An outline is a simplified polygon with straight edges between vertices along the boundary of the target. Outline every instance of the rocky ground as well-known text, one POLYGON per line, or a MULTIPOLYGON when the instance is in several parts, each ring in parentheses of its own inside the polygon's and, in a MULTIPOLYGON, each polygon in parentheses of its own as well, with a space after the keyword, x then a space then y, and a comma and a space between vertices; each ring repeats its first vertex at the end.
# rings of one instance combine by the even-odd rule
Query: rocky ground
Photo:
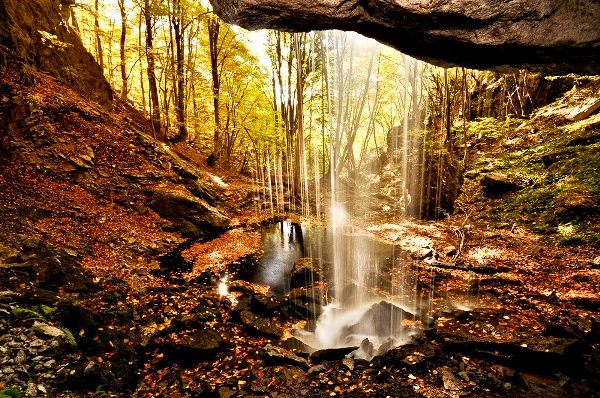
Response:
POLYGON ((245 256, 260 251, 259 222, 274 217, 270 211, 260 211, 250 180, 209 166, 196 149, 182 144, 171 146, 153 142, 146 120, 127 105, 115 101, 114 113, 83 99, 49 76, 28 69, 2 48, 0 83, 0 115, 4 128, 0 138, 0 395, 76 397, 83 396, 332 397, 474 396, 557 397, 598 395, 600 375, 598 344, 600 340, 599 249, 593 242, 559 247, 521 224, 494 220, 492 210, 499 199, 483 193, 477 174, 465 184, 461 211, 439 222, 412 222, 380 214, 364 227, 371 235, 398 246, 398 256, 421 294, 431 295, 439 305, 419 338, 367 361, 345 357, 354 347, 306 353, 292 335, 292 325, 310 325, 306 309, 321 307, 325 300, 299 286, 291 296, 279 297, 268 294, 268 288, 230 279, 227 294, 219 287, 223 272, 234 274, 245 256), (459 307, 452 299, 467 293, 471 296, 470 307, 459 307))

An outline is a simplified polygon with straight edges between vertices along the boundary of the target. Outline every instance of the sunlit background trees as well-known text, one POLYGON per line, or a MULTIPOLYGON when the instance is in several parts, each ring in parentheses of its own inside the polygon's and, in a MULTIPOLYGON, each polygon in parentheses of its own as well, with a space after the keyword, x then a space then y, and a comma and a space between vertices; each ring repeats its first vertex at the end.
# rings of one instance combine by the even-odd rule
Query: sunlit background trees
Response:
POLYGON ((534 105, 535 76, 524 72, 507 75, 456 68, 444 69, 422 63, 356 34, 333 31, 329 32, 289 33, 270 31, 249 32, 225 23, 212 13, 208 3, 196 0, 81 0, 73 11, 84 43, 100 64, 117 97, 141 110, 152 122, 154 137, 173 144, 183 142, 194 146, 208 157, 209 163, 251 175, 279 170, 286 184, 297 193, 301 190, 300 176, 329 179, 358 173, 383 154, 392 137, 401 137, 399 163, 410 161, 407 137, 411 136, 411 145, 424 146, 424 140, 438 143, 437 148, 452 152, 459 158, 465 147, 461 145, 467 122, 477 117, 514 115, 526 117, 534 105), (408 131, 423 131, 417 141, 408 131), (402 137, 392 131, 404 131, 402 137))

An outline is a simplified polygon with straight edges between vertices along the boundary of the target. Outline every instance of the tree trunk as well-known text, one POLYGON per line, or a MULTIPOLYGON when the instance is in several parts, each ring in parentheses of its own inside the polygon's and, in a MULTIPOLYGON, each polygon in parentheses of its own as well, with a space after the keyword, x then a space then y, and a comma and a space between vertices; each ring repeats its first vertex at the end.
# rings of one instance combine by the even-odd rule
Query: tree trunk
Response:
POLYGON ((176 100, 176 111, 179 135, 178 133, 179 141, 186 141, 188 138, 185 113, 185 90, 184 67, 185 60, 184 49, 184 31, 183 12, 181 8, 180 0, 174 0, 173 20, 173 24, 175 36, 176 77, 177 81, 176 89, 177 93, 176 100))
POLYGON ((215 125, 213 145, 213 151, 209 158, 209 163, 214 164, 220 160, 222 152, 222 138, 220 124, 220 116, 219 112, 220 104, 220 76, 218 68, 218 60, 219 50, 218 43, 219 39, 220 23, 218 17, 214 16, 209 20, 208 27, 211 67, 212 81, 214 116, 214 121, 215 125))
POLYGON ((125 7, 124 0, 118 0, 118 4, 120 12, 121 18, 121 25, 120 48, 120 66, 122 85, 121 94, 121 98, 123 101, 127 101, 128 93, 128 77, 126 69, 126 60, 125 49, 127 29, 126 25, 127 21, 127 17, 125 7))
POLYGON ((100 35, 99 18, 99 0, 95 0, 95 5, 94 24, 94 28, 96 40, 97 54, 98 62, 100 66, 102 71, 104 72, 104 67, 103 54, 102 43, 100 35))
POLYGON ((296 124, 297 128, 296 139, 296 156, 294 180, 294 190, 297 196, 301 191, 301 177, 304 159, 303 108, 303 67, 301 46, 301 42, 305 35, 301 33, 294 33, 293 37, 296 56, 296 67, 297 71, 296 78, 296 124))
POLYGON ((149 84, 150 98, 151 120, 155 135, 162 140, 166 138, 163 134, 162 129, 160 113, 160 108, 157 83, 155 72, 155 60, 153 44, 153 37, 152 14, 150 7, 150 0, 144 0, 144 14, 146 25, 146 53, 148 66, 147 67, 147 71, 149 84))

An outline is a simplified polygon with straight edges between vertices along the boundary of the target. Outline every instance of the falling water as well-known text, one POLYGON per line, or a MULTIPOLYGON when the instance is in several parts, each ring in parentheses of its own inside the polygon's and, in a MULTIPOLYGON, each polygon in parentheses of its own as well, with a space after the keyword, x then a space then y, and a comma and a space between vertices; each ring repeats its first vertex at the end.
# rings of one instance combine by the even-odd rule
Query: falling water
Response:
MULTIPOLYGON (((333 273, 327 281, 328 304, 312 330, 295 330, 295 335, 314 349, 355 346, 361 347, 352 354, 356 357, 368 359, 390 348, 407 342, 423 329, 423 322, 434 310, 436 275, 433 269, 429 277, 430 288, 424 298, 419 294, 418 277, 411 273, 401 251, 393 247, 387 258, 375 253, 380 244, 356 225, 368 225, 369 220, 364 217, 370 204, 370 192, 358 190, 350 191, 344 187, 341 159, 346 156, 354 157, 343 153, 349 129, 362 124, 372 126, 374 143, 378 143, 376 126, 383 124, 369 115, 370 121, 366 124, 361 117, 362 109, 347 109, 351 94, 364 91, 363 103, 371 100, 368 81, 372 76, 361 76, 365 72, 353 64, 352 55, 361 51, 353 45, 354 35, 340 32, 328 32, 322 36, 330 44, 322 55, 323 81, 322 87, 326 87, 326 121, 323 125, 323 140, 320 153, 316 145, 307 145, 299 160, 301 177, 300 192, 288 194, 299 196, 300 211, 304 219, 322 218, 321 205, 325 203, 329 206, 327 217, 328 232, 324 235, 308 231, 298 226, 281 224, 282 235, 301 237, 302 241, 315 240, 306 245, 306 250, 296 247, 293 239, 288 239, 279 244, 289 250, 283 263, 270 257, 267 250, 263 265, 265 277, 255 281, 269 285, 278 293, 287 293, 290 289, 289 280, 280 275, 290 275, 292 262, 302 256, 324 259, 333 263, 333 273), (329 169, 327 177, 324 165, 318 161, 329 155, 329 169), (328 136, 328 149, 325 143, 325 132, 328 136), (329 190, 322 189, 328 184, 329 190)), ((401 77, 397 83, 397 97, 386 111, 390 116, 388 131, 379 131, 379 136, 392 132, 394 167, 398 173, 392 195, 404 215, 420 215, 424 212, 422 198, 426 194, 425 169, 426 150, 421 108, 422 75, 423 69, 421 63, 406 56, 398 58, 397 71, 401 77)), ((267 151, 265 155, 266 167, 257 172, 271 207, 279 212, 287 210, 287 199, 284 187, 293 187, 293 165, 291 157, 278 152, 271 156, 267 151)), ((368 106, 372 111, 385 106, 376 103, 368 106)), ((313 73, 316 61, 314 55, 309 62, 313 73)), ((295 200, 291 199, 288 206, 294 211, 295 200)), ((441 173, 437 173, 438 184, 441 184, 441 173)), ((435 192, 439 196, 439 185, 435 192)))

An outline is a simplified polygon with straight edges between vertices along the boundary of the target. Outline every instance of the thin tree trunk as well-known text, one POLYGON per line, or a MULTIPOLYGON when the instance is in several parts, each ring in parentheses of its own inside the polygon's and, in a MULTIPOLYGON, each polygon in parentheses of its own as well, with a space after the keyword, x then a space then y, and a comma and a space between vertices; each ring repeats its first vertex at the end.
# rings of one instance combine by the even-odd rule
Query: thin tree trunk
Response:
POLYGON ((163 134, 162 129, 160 113, 160 107, 155 70, 155 60, 153 44, 153 36, 152 15, 150 7, 150 0, 144 0, 144 14, 146 26, 146 45, 147 69, 151 104, 150 105, 152 126, 157 137, 162 140, 166 138, 163 134))
POLYGON ((303 67, 301 47, 301 42, 305 35, 300 33, 295 33, 293 37, 296 56, 296 67, 297 71, 296 78, 296 124, 297 128, 296 141, 296 157, 294 181, 294 190, 298 195, 301 191, 301 173, 304 157, 303 110, 303 67))
POLYGON ((127 101, 128 93, 128 77, 126 69, 126 58, 125 49, 127 29, 127 16, 124 1, 126 0, 119 0, 118 3, 119 8, 121 17, 121 25, 120 48, 120 66, 122 85, 121 94, 121 98, 123 101, 127 101))
POLYGON ((141 62, 142 56, 142 19, 144 13, 140 12, 138 22, 138 59, 140 60, 139 64, 140 68, 139 73, 140 71, 140 83, 141 93, 142 107, 144 116, 147 116, 146 99, 145 88, 144 83, 143 62, 141 62))
POLYGON ((214 116, 214 121, 215 125, 213 145, 213 152, 209 158, 211 164, 220 161, 222 150, 222 143, 219 108, 220 103, 219 99, 220 93, 220 77, 218 67, 218 42, 219 38, 220 22, 218 18, 214 15, 209 21, 208 25, 209 41, 211 65, 213 98, 214 116))
POLYGON ((188 135, 186 123, 185 110, 185 91, 184 68, 185 57, 184 50, 184 38, 185 34, 184 29, 183 12, 181 8, 180 0, 175 0, 175 14, 173 23, 175 35, 176 54, 176 68, 177 84, 176 88, 177 92, 177 108, 176 110, 179 134, 179 141, 185 141, 188 139, 188 135))
POLYGON ((103 72, 104 70, 103 51, 102 47, 102 43, 100 34, 99 17, 99 0, 95 0, 95 5, 94 24, 94 28, 96 40, 97 54, 98 62, 103 72))

